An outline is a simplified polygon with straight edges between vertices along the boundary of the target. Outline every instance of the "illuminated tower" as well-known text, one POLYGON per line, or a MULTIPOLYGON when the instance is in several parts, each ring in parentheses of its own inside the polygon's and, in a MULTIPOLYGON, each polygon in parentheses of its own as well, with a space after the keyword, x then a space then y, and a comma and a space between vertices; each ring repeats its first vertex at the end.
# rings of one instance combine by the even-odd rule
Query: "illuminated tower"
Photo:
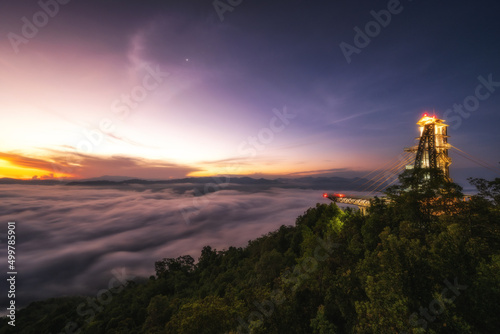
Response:
POLYGON ((448 125, 444 124, 444 120, 438 119, 434 116, 429 116, 428 113, 424 113, 423 117, 417 122, 420 128, 420 137, 415 139, 419 140, 419 145, 404 150, 411 152, 416 152, 415 162, 413 166, 407 166, 407 168, 424 169, 432 168, 433 169, 440 169, 446 178, 450 180, 449 173, 449 167, 451 163, 451 159, 448 155, 449 148, 447 130, 448 125))

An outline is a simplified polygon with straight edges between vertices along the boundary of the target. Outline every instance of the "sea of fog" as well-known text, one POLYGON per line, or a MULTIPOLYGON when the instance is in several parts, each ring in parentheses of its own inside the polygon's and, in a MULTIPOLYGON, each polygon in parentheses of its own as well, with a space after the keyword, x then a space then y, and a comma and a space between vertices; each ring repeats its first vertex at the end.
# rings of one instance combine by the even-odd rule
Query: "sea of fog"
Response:
MULTIPOLYGON (((2 248, 6 248, 8 222, 16 222, 16 307, 25 306, 32 301, 67 295, 86 295, 95 296, 99 290, 106 289, 113 277, 124 280, 136 277, 148 277, 154 274, 154 262, 163 258, 188 254, 197 260, 203 246, 208 245, 219 250, 226 249, 230 246, 244 246, 251 240, 285 225, 294 225, 297 217, 318 203, 329 203, 328 199, 322 198, 323 190, 284 188, 222 190, 203 196, 193 197, 193 191, 182 191, 164 186, 89 187, 85 186, 47 185, 0 185, 0 240, 2 248)), ((0 267, 5 274, 8 270, 6 252, 0 267)), ((0 291, 7 291, 6 281, 2 280, 0 291)))

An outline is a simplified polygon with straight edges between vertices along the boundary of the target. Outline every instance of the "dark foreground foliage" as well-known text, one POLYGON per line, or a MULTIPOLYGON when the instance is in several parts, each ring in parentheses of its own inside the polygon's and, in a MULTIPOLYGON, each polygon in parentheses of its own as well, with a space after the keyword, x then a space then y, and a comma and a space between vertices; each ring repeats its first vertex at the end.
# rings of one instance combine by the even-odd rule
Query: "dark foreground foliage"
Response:
POLYGON ((401 185, 389 188, 386 201, 376 199, 366 216, 349 209, 342 211, 334 204, 319 204, 298 217, 294 226, 283 226, 277 230, 248 243, 246 247, 218 251, 208 246, 204 247, 197 262, 189 256, 163 259, 155 264, 156 275, 144 281, 131 282, 119 291, 113 291, 113 299, 101 309, 83 314, 77 308, 87 298, 79 297, 54 299, 34 303, 17 313, 15 329, 7 325, 8 319, 2 319, 0 333, 83 333, 87 334, 138 333, 374 333, 499 333, 500 326, 500 178, 493 181, 474 179, 470 182, 478 187, 479 194, 464 202, 460 187, 441 178, 426 179, 415 173, 401 176, 401 185))

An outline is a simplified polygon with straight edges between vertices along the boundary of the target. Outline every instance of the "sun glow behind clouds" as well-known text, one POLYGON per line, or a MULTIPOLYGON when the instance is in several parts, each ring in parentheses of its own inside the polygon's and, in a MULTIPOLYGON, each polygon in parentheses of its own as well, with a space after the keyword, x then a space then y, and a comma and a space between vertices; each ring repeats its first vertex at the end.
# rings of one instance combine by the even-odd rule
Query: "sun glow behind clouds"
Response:
MULTIPOLYGON (((178 40, 180 37, 172 33, 162 37, 162 42, 178 46, 179 50, 169 51, 161 59, 151 57, 151 51, 158 46, 155 39, 161 30, 184 23, 170 20, 161 20, 169 23, 149 22, 130 34, 124 48, 117 51, 107 44, 85 38, 81 44, 74 42, 70 35, 60 33, 56 44, 49 48, 44 36, 49 36, 50 27, 19 57, 6 55, 5 61, 13 68, 7 72, 12 81, 0 95, 5 104, 3 111, 14 115, 1 124, 0 138, 3 153, 22 152, 23 160, 8 159, 1 166, 0 174, 4 177, 28 178, 46 176, 80 178, 119 174, 134 177, 175 177, 226 174, 282 173, 292 165, 293 158, 290 154, 286 157, 290 162, 264 161, 269 155, 259 151, 256 159, 247 159, 244 164, 237 164, 228 169, 226 165, 215 165, 209 161, 239 159, 238 147, 250 136, 256 136, 261 128, 268 126, 272 108, 279 108, 279 105, 254 105, 236 94, 244 88, 231 84, 219 85, 230 77, 232 81, 241 82, 243 74, 215 66, 203 66, 203 57, 195 57, 187 53, 178 61, 177 53, 192 46, 178 40), (148 91, 144 99, 134 101, 126 116, 115 113, 112 107, 116 100, 122 108, 124 97, 134 97, 134 89, 143 85, 145 76, 150 75, 145 66, 166 73, 155 89, 148 91), (103 119, 111 120, 116 130, 107 134, 98 126, 103 119), (86 155, 81 166, 71 166, 68 161, 81 154, 86 155), (23 161, 41 156, 42 166, 26 166, 23 161), (126 157, 135 162, 123 167, 115 157, 126 157), (62 168, 51 168, 51 162, 62 168), (92 49, 100 51, 91 54, 92 49)), ((283 130, 265 149, 271 149, 288 135, 283 130)), ((153 84, 151 76, 146 82, 153 84)), ((204 30, 197 26, 193 30, 204 30)))
POLYGON ((5 178, 28 179, 39 178, 43 179, 62 178, 67 178, 72 176, 67 174, 61 173, 57 173, 52 170, 41 169, 34 167, 24 167, 17 165, 13 162, 4 159, 0 159, 0 178, 5 178))
MULTIPOLYGON (((401 152, 405 139, 412 141, 414 130, 413 111, 421 109, 421 100, 444 111, 448 106, 443 103, 457 99, 452 81, 441 85, 447 89, 428 96, 428 82, 437 82, 430 72, 415 82, 401 79, 413 75, 418 63, 397 47, 390 56, 397 60, 371 66, 376 59, 365 55, 356 59, 357 65, 349 68, 339 51, 334 59, 324 52, 331 49, 333 39, 342 40, 345 35, 331 36, 331 28, 316 30, 316 23, 298 28, 291 25, 280 39, 269 35, 276 23, 273 18, 285 7, 263 4, 266 15, 260 17, 264 24, 254 28, 249 12, 240 12, 242 20, 216 25, 202 13, 205 9, 191 5, 170 5, 167 0, 160 5, 144 6, 137 2, 127 2, 118 8, 115 4, 98 4, 113 11, 96 11, 94 5, 86 1, 66 7, 15 55, 7 39, 0 43, 0 96, 1 106, 0 153, 17 153, 67 166, 62 150, 69 149, 71 157, 83 153, 85 164, 71 167, 73 177, 96 177, 106 174, 139 177, 150 172, 159 177, 203 176, 217 174, 266 174, 281 175, 344 167, 352 169, 374 169, 401 152), (274 108, 281 110, 286 105, 295 117, 267 143, 258 142, 256 156, 249 156, 250 144, 240 146, 270 127, 274 108), (85 133, 97 130, 102 119, 112 119, 117 130, 83 151, 82 141, 92 142, 85 133), (116 102, 123 109, 123 96, 133 100, 129 115, 123 119, 112 109, 116 102), (163 73, 156 82, 146 68, 163 73), (117 158, 129 157, 130 165, 123 166, 117 158), (151 88, 144 97, 136 93, 146 86, 151 88), (308 56, 319 57, 313 62, 303 62, 308 56), (229 166, 216 161, 234 161, 229 166), (389 115, 390 123, 379 115, 389 115), (411 93, 420 98, 410 100, 411 93)), ((7 159, 10 163, 2 162, 0 175, 25 178, 51 174, 51 166, 29 166, 7 159)), ((0 22, 5 31, 20 29, 20 18, 40 9, 35 2, 31 7, 22 5, 10 21, 0 22)), ((480 105, 484 112, 476 114, 473 122, 481 123, 481 117, 493 117, 498 93, 480 105)), ((344 7, 336 5, 307 6, 302 3, 285 8, 294 12, 300 7, 311 13, 335 13, 325 9, 344 7)), ((425 33, 413 48, 428 47, 425 33)), ((471 86, 469 74, 460 75, 462 86, 471 86)), ((485 75, 491 71, 491 66, 485 66, 472 75, 485 75)), ((471 135, 471 145, 480 146, 480 137, 471 135)), ((288 22, 293 22, 298 18, 286 15, 288 22)), ((323 17, 317 22, 335 22, 323 17)), ((382 44, 373 45, 373 54, 382 44)), ((460 131, 468 132, 465 122, 460 131)), ((448 72, 455 75, 455 66, 448 72)), ((394 45, 403 40, 393 39, 394 45)))

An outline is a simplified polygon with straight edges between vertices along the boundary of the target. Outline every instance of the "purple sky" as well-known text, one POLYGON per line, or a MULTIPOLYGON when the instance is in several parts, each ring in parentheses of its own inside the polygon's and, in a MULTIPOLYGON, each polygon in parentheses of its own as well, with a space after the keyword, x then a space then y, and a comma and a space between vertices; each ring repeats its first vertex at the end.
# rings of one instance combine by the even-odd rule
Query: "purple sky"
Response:
MULTIPOLYGON (((244 1, 224 12, 210 1, 69 1, 66 5, 51 0, 43 0, 41 5, 37 2, 3 1, 0 5, 0 93, 2 121, 0 125, 0 176, 21 178, 92 177, 107 175, 159 178, 227 174, 276 176, 294 173, 316 174, 339 168, 362 172, 372 170, 401 153, 404 147, 413 145, 417 132, 416 122, 425 110, 433 111, 450 123, 450 143, 495 166, 499 160, 499 146, 500 64, 498 2, 414 1, 244 1)), ((476 166, 459 156, 453 156, 452 172, 476 166)), ((471 176, 491 176, 477 169, 471 176)))

